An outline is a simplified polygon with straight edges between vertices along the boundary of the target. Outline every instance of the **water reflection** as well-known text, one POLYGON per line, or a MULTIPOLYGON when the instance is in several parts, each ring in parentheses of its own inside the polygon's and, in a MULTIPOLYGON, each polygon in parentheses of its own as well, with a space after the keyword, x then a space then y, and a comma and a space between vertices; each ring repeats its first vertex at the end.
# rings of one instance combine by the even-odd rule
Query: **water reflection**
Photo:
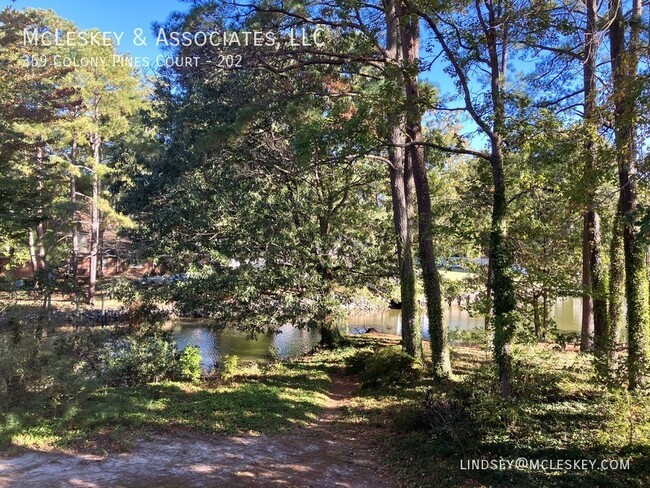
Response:
MULTIPOLYGON (((370 328, 382 333, 401 334, 401 312, 397 310, 384 310, 377 312, 359 312, 349 315, 344 331, 351 334, 363 333, 370 328)), ((581 308, 581 300, 577 298, 558 299, 552 310, 552 317, 556 320, 559 331, 565 333, 580 332, 581 308)), ((484 317, 473 317, 460 306, 455 303, 450 306, 445 304, 443 310, 443 317, 450 330, 471 330, 484 327, 484 317)), ((424 315, 421 320, 423 337, 428 340, 428 318, 424 315)))
MULTIPOLYGON (((265 362, 275 357, 283 359, 299 356, 309 351, 321 339, 317 331, 300 330, 288 325, 283 326, 278 333, 259 334, 252 340, 245 333, 233 330, 215 330, 209 319, 179 319, 173 323, 173 328, 179 347, 183 348, 191 344, 199 347, 203 360, 203 367, 207 370, 212 370, 224 354, 235 354, 244 362, 265 362)), ((346 324, 342 326, 343 332, 353 334, 365 333, 370 327, 381 333, 401 334, 401 311, 388 309, 378 311, 355 313, 350 314, 346 324)), ((558 300, 554 306, 552 314, 557 323, 558 330, 564 333, 580 332, 581 301, 578 297, 558 300)), ((450 330, 470 330, 484 327, 484 319, 480 317, 472 317, 461 307, 454 303, 450 306, 444 305, 443 311, 445 320, 450 330)), ((423 338, 428 339, 428 319, 423 315, 422 322, 423 338)))
POLYGON ((208 319, 194 319, 184 318, 173 321, 172 328, 180 349, 193 344, 199 348, 202 358, 202 367, 206 370, 212 370, 220 361, 223 356, 229 354, 234 354, 238 356, 241 362, 265 362, 274 358, 285 359, 302 355, 310 350, 319 340, 320 336, 316 331, 300 330, 288 325, 284 326, 276 333, 257 334, 252 340, 248 334, 231 329, 219 330, 215 329, 212 321, 208 319))

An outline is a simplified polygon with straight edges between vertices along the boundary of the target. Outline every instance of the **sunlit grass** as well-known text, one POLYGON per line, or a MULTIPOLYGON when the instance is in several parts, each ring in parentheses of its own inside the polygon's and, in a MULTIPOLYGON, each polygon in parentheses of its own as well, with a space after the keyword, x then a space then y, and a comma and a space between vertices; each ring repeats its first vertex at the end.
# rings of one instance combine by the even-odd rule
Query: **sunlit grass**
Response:
POLYGON ((506 401, 500 397, 493 364, 479 347, 455 347, 452 352, 452 361, 456 373, 452 382, 434 384, 426 377, 409 387, 363 391, 354 397, 350 410, 355 422, 377 427, 378 441, 385 446, 386 460, 405 486, 439 487, 466 486, 648 486, 650 479, 650 399, 643 395, 630 396, 626 391, 610 392, 596 381, 590 356, 568 351, 556 351, 538 346, 520 346, 515 349, 515 398, 506 401), (502 471, 490 470, 460 471, 460 459, 518 459, 630 459, 630 471, 573 471, 551 472, 518 470, 502 471), (434 410, 423 408, 427 390, 440 400, 434 410))
POLYGON ((306 361, 293 361, 289 363, 243 369, 228 383, 222 384, 215 380, 206 380, 198 384, 166 381, 133 388, 117 388, 99 387, 83 396, 71 400, 62 409, 48 410, 38 395, 32 396, 11 411, 4 414, 0 437, 4 448, 19 447, 43 449, 92 445, 93 437, 110 435, 118 444, 137 435, 186 429, 207 433, 234 434, 270 434, 288 432, 297 426, 306 425, 316 420, 327 400, 326 393, 330 380, 323 360, 316 356, 306 361))

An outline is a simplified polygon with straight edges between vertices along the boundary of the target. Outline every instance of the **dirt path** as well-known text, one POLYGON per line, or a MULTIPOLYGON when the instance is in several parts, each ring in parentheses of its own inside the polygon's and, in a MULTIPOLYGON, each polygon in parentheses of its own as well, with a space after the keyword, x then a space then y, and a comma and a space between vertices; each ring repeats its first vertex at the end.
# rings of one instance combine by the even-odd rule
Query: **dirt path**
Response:
POLYGON ((316 423, 287 435, 267 436, 211 437, 189 434, 160 436, 148 441, 137 440, 132 452, 99 456, 81 454, 49 453, 32 451, 9 459, 0 459, 0 487, 86 487, 90 488, 117 487, 220 487, 227 486, 346 487, 368 487, 377 488, 393 486, 382 474, 376 447, 363 436, 363 427, 345 422, 346 413, 345 408, 356 385, 348 378, 340 374, 334 374, 327 407, 316 423))

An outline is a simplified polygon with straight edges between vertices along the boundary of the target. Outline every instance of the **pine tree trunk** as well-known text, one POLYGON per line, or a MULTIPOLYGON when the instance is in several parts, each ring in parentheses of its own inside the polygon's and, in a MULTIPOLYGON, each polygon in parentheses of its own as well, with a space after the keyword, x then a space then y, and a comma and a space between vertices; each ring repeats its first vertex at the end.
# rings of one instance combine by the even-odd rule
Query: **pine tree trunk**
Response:
POLYGON ((43 310, 47 312, 48 320, 51 302, 51 290, 50 275, 47 262, 45 239, 46 228, 45 215, 43 208, 45 198, 44 191, 44 178, 45 174, 44 161, 45 157, 44 152, 44 148, 40 140, 37 149, 37 189, 39 197, 38 216, 38 222, 35 229, 35 242, 29 243, 36 248, 36 281, 38 288, 43 291, 43 310))
POLYGON ((33 229, 28 229, 28 237, 30 260, 34 279, 35 279, 38 271, 38 266, 36 250, 35 237, 35 233, 33 229))
MULTIPOLYGON (((608 323, 609 337, 608 344, 611 349, 618 341, 619 335, 624 326, 624 319, 623 306, 625 298, 625 264, 622 233, 623 229, 621 210, 621 204, 619 200, 614 220, 612 232, 612 238, 610 243, 609 258, 610 272, 609 270, 608 309, 608 323)), ((613 350, 609 352, 613 355, 613 350)))
MULTIPOLYGON (((414 186, 410 160, 407 156, 407 151, 404 147, 405 141, 405 132, 403 116, 395 113, 389 113, 389 145, 388 152, 394 225, 397 238, 398 269, 400 280, 402 335, 404 350, 418 362, 422 360, 422 343, 421 328, 418 321, 415 292, 415 276, 413 264, 412 245, 414 205, 414 186)), ((394 3, 389 6, 386 17, 387 31, 386 50, 390 58, 398 68, 402 58, 398 40, 399 26, 394 3)))
MULTIPOLYGON (((70 266, 72 277, 73 286, 76 294, 77 290, 78 271, 79 239, 77 211, 76 178, 73 172, 70 173, 70 201, 73 209, 72 214, 72 249, 70 262, 70 266)), ((72 145, 70 162, 73 167, 76 165, 76 155, 77 145, 76 140, 73 140, 72 145)))
POLYGON ((38 222, 35 228, 36 266, 36 271, 42 274, 43 272, 47 270, 46 253, 45 240, 45 218, 43 208, 43 201, 45 197, 43 194, 43 189, 44 185, 43 181, 44 171, 44 153, 43 146, 39 144, 37 148, 37 166, 38 170, 37 179, 37 189, 39 197, 38 216, 38 222))
MULTIPOLYGON (((412 223, 409 218, 409 212, 406 202, 406 184, 403 154, 396 156, 392 156, 389 150, 389 157, 393 162, 393 166, 390 170, 392 200, 393 198, 393 217, 397 235, 398 265, 400 280, 401 303, 402 337, 405 351, 418 361, 422 360, 422 344, 421 329, 418 322, 415 293, 415 279, 412 250, 412 223), (402 164, 398 163, 401 158, 402 164)), ((403 144, 405 140, 391 138, 391 143, 403 144)))
POLYGON ((542 293, 542 305, 543 313, 542 324, 542 328, 545 334, 548 329, 549 306, 548 305, 548 291, 545 289, 542 293))
POLYGON ((37 271, 43 272, 47 270, 47 261, 45 243, 45 227, 44 222, 39 222, 36 227, 36 238, 37 258, 36 256, 37 264, 37 271))
POLYGON ((90 261, 88 299, 90 304, 93 304, 96 291, 97 267, 98 263, 99 243, 99 233, 100 229, 99 216, 100 168, 100 139, 98 134, 95 134, 92 142, 92 146, 94 155, 94 168, 92 190, 91 217, 91 238, 90 261))
POLYGON ((605 340, 608 332, 607 301, 607 282, 604 263, 603 262, 601 252, 602 247, 601 242, 601 235, 600 218, 598 213, 590 211, 590 269, 592 285, 593 316, 594 330, 594 338, 595 344, 602 344, 605 340))
POLYGON ((583 65, 584 111, 583 117, 586 135, 585 154, 584 183, 586 198, 586 207, 583 236, 583 285, 584 293, 583 298, 581 350, 586 351, 593 347, 592 339, 602 344, 607 331, 607 297, 605 269, 602 260, 600 218, 595 207, 596 183, 594 175, 597 161, 597 155, 595 139, 597 131, 596 80, 596 60, 598 47, 597 18, 597 0, 586 0, 587 25, 585 35, 585 57, 583 65))
POLYGON ((424 158, 424 148, 420 143, 422 138, 421 113, 418 98, 419 25, 417 15, 401 16, 402 21, 400 25, 403 57, 406 64, 404 76, 406 99, 406 129, 408 145, 407 150, 411 161, 417 199, 419 255, 421 263, 424 289, 427 305, 433 372, 434 376, 440 378, 448 377, 451 372, 446 327, 443 320, 440 281, 437 268, 432 237, 432 217, 430 193, 424 158))
POLYGON ((511 274, 512 261, 511 254, 505 241, 506 233, 506 217, 507 205, 504 175, 503 170, 503 156, 501 150, 501 142, 498 133, 494 134, 492 142, 491 164, 494 184, 490 242, 493 271, 492 287, 493 297, 494 352, 499 374, 502 395, 507 398, 511 396, 511 353, 510 349, 516 326, 512 313, 515 309, 516 303, 513 280, 511 274))
POLYGON ((590 351, 592 348, 592 343, 594 327, 592 309, 591 284, 590 261, 590 221, 590 212, 587 211, 583 217, 582 261, 582 306, 580 351, 590 351))
POLYGON ((609 33, 614 99, 614 126, 623 222, 623 242, 625 266, 625 286, 627 303, 628 359, 627 363, 628 379, 628 388, 633 391, 643 385, 648 359, 648 285, 646 272, 645 247, 639 238, 637 229, 633 222, 628 222, 625 217, 633 215, 637 208, 637 144, 636 127, 638 116, 636 104, 638 99, 638 54, 641 19, 641 0, 633 0, 633 12, 634 22, 630 22, 630 32, 628 46, 626 50, 626 24, 620 0, 612 0, 609 5, 612 18, 609 33))

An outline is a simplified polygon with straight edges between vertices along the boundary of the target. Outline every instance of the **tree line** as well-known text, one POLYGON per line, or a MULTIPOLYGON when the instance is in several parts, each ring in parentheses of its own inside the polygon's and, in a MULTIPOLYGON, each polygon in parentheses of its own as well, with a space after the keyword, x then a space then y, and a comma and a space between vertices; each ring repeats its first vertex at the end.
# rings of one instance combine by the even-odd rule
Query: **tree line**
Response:
MULTIPOLYGON (((480 299, 473 306, 492 330, 494 359, 503 396, 511 395, 512 344, 528 333, 541 340, 551 326, 550 308, 557 296, 582 296, 581 350, 593 352, 603 376, 612 376, 624 356, 625 385, 632 390, 643 386, 648 360, 647 187, 645 173, 648 31, 642 0, 601 2, 489 0, 473 2, 370 1, 344 2, 193 2, 187 12, 174 14, 155 29, 173 32, 269 30, 278 33, 278 46, 168 46, 170 56, 198 58, 196 65, 164 67, 144 83, 127 68, 33 69, 25 60, 34 55, 16 42, 25 25, 51 29, 64 22, 50 12, 4 10, 0 62, 14 74, 2 89, 2 186, 6 199, 0 224, 2 239, 18 253, 27 251, 47 287, 50 262, 67 262, 74 277, 81 215, 87 215, 91 241, 88 298, 93 299, 103 216, 150 256, 168 256, 170 269, 187 274, 189 279, 173 287, 168 298, 188 310, 200 310, 253 332, 288 322, 318 328, 326 342, 340 341, 337 323, 358 288, 387 289, 398 280, 404 350, 420 361, 423 355, 418 296, 424 294, 434 377, 444 378, 452 374, 442 304, 445 284, 439 273, 440 258, 458 254, 489 261, 477 268, 473 285, 480 299), (318 28, 321 45, 296 46, 289 38, 295 28, 311 34, 318 28), (223 54, 241 55, 242 66, 230 70, 216 65, 223 54)), ((114 47, 93 55, 114 55, 114 47)))

